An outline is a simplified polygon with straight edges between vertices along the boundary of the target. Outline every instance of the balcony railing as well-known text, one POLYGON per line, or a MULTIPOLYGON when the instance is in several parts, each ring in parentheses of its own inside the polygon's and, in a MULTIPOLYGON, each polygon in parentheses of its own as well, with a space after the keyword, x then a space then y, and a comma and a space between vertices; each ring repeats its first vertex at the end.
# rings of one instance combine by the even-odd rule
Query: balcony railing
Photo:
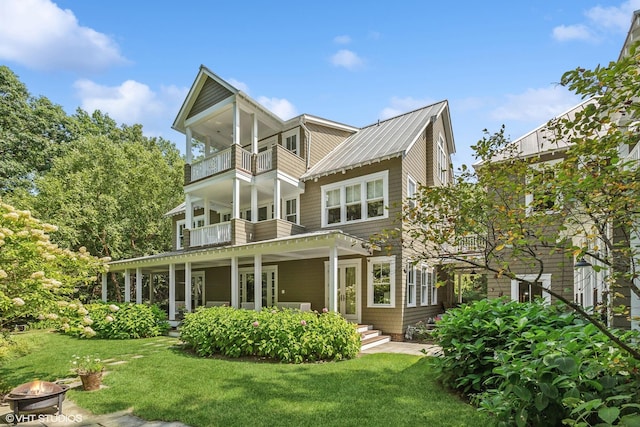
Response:
POLYGON ((215 174, 230 169, 231 167, 231 148, 219 152, 207 158, 194 162, 191 166, 191 180, 192 182, 215 174))
POLYGON ((465 254, 482 252, 485 248, 485 241, 483 237, 476 235, 470 235, 466 236, 458 237, 457 248, 457 253, 461 254, 465 254))
POLYGON ((252 154, 249 152, 243 149, 241 149, 242 157, 242 168, 247 171, 251 172, 252 170, 252 154))
POLYGON ((256 169, 256 173, 259 173, 273 169, 272 168, 272 160, 273 156, 272 154, 272 150, 268 150, 257 154, 256 169))
POLYGON ((190 230, 190 247, 195 247, 227 243, 231 242, 231 222, 225 222, 197 228, 190 230))

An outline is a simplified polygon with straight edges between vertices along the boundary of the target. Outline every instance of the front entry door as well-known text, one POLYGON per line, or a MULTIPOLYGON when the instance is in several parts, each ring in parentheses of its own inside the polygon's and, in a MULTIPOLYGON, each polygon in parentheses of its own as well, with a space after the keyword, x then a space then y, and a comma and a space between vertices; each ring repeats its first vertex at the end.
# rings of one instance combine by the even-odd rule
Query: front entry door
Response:
MULTIPOLYGON (((360 260, 346 260, 344 261, 339 261, 338 270, 338 311, 347 320, 355 322, 359 322, 360 318, 360 312, 359 308, 360 304, 361 264, 360 260)), ((325 265, 325 300, 328 308, 329 303, 329 280, 328 261, 325 265)))

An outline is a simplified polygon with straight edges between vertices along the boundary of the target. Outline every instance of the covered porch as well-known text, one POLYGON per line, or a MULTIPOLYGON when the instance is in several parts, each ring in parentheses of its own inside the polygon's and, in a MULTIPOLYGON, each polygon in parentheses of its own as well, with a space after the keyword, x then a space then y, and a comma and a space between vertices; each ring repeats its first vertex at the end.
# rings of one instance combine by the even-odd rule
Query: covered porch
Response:
MULTIPOLYGON (((370 252, 365 241, 338 231, 324 231, 272 239, 239 245, 180 252, 174 252, 111 262, 110 273, 122 274, 125 302, 132 302, 132 295, 136 303, 153 300, 153 285, 160 275, 166 276, 168 284, 168 318, 174 323, 180 318, 179 314, 191 312, 200 306, 230 305, 235 308, 259 310, 266 306, 279 306, 310 309, 312 304, 325 306, 332 311, 339 311, 339 259, 346 257, 369 256, 370 252), (321 276, 311 274, 311 270, 317 270, 317 266, 321 266, 321 276), (295 266, 291 268, 277 270, 282 265, 295 266), (325 272, 328 285, 325 298, 325 272), (278 271, 282 276, 278 287, 278 271), (143 281, 147 288, 143 293, 143 281)), ((108 289, 107 275, 102 275, 102 300, 107 301, 108 289)))

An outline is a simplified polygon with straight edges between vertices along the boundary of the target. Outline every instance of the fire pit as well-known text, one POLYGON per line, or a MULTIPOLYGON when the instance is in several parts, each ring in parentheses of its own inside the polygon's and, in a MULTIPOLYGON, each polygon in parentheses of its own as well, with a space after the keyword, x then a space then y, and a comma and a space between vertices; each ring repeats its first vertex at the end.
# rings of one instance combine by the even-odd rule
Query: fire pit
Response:
POLYGON ((58 415, 62 415, 62 403, 69 386, 56 384, 49 382, 36 380, 19 386, 10 391, 9 395, 5 396, 5 400, 9 402, 11 408, 16 417, 21 412, 32 412, 50 408, 57 407, 58 415))

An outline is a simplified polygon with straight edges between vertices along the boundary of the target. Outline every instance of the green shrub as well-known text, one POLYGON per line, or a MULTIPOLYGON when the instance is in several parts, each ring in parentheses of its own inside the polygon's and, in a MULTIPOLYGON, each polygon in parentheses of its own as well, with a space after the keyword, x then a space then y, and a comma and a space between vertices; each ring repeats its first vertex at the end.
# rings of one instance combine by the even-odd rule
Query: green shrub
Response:
POLYGON ((20 343, 14 340, 12 336, 6 331, 0 331, 0 367, 7 361, 14 358, 27 354, 29 349, 27 344, 24 342, 20 343))
MULTIPOLYGON (((449 311, 439 323, 434 335, 443 348, 444 356, 438 362, 441 380, 467 394, 477 393, 472 399, 481 409, 492 412, 498 425, 511 426, 553 426, 562 424, 579 426, 602 425, 637 425, 632 422, 640 420, 640 388, 639 363, 613 346, 610 340, 593 326, 557 305, 546 305, 541 301, 524 304, 502 300, 484 300, 449 311)), ((633 342, 634 333, 627 333, 621 338, 633 342)))
POLYGON ((165 319, 166 314, 157 307, 142 304, 126 303, 111 304, 103 303, 96 303, 87 305, 71 304, 64 306, 64 315, 61 319, 60 329, 69 335, 86 338, 96 337, 106 339, 130 339, 150 337, 161 335, 167 331, 169 326, 165 319))
POLYGON ((610 340, 594 326, 578 319, 574 324, 558 329, 534 326, 515 339, 511 346, 518 348, 521 340, 530 348, 530 352, 514 355, 508 347, 500 355, 501 365, 494 369, 496 387, 476 396, 481 408, 495 414, 498 421, 504 426, 554 426, 563 423, 576 426, 605 425, 637 425, 640 420, 640 377, 638 370, 640 363, 616 347, 612 346, 610 340))
POLYGON ((302 312, 298 310, 266 308, 259 312, 224 307, 200 308, 194 313, 187 313, 181 328, 181 339, 200 356, 208 356, 219 354, 230 357, 254 356, 265 357, 290 363, 301 363, 307 361, 352 359, 358 354, 360 347, 360 338, 353 325, 344 320, 339 314, 330 312, 319 314, 312 312, 302 312))

